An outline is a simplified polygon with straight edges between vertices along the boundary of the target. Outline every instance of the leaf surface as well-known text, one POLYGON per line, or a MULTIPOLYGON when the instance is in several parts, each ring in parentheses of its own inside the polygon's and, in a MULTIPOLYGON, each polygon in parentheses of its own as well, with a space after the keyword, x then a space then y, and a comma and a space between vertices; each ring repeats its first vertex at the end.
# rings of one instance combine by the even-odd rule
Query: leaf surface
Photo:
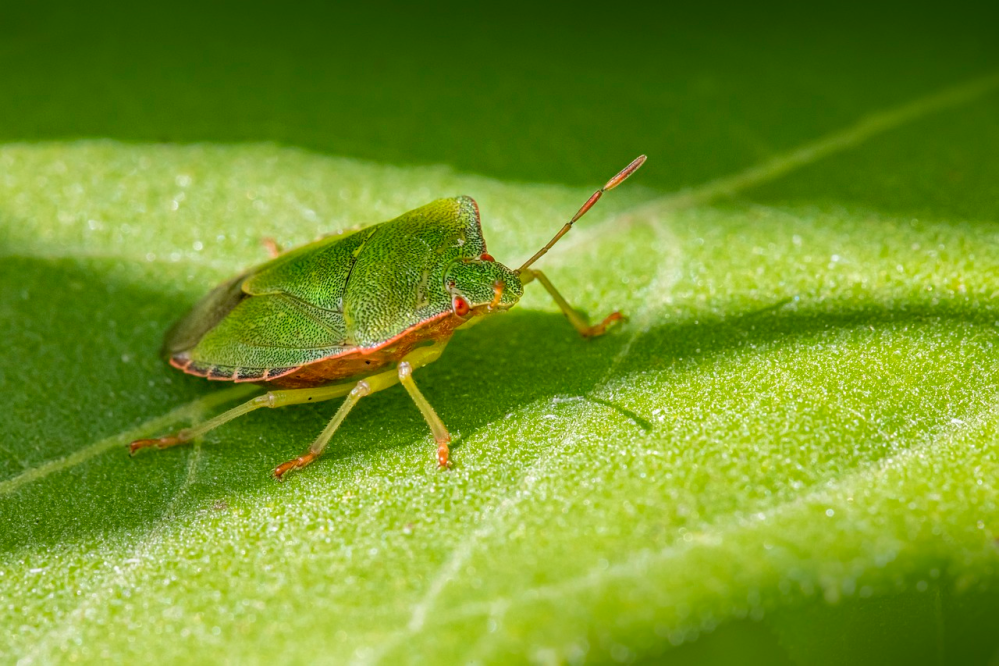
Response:
MULTIPOLYGON (((602 203, 540 264, 568 299, 595 318, 620 308, 630 320, 601 339, 581 341, 543 292, 531 288, 518 309, 456 336, 441 361, 416 373, 422 390, 458 438, 452 471, 435 469, 432 438, 403 390, 395 388, 360 402, 321 461, 279 485, 268 475, 275 464, 300 454, 334 411, 331 403, 249 414, 189 446, 127 458, 128 440, 168 432, 249 395, 248 391, 181 376, 156 357, 163 331, 210 286, 263 258, 262 237, 290 246, 339 229, 382 221, 439 196, 470 194, 480 203, 490 254, 514 266, 543 244, 592 189, 509 183, 432 167, 392 167, 267 145, 125 145, 108 141, 10 144, 0 147, 0 322, 5 335, 0 384, 6 403, 0 426, 0 621, 7 628, 0 653, 43 663, 56 658, 264 661, 314 659, 385 664, 413 658, 453 662, 632 660, 672 651, 675 659, 706 660, 730 640, 797 663, 851 657, 862 640, 832 642, 816 625, 856 637, 865 631, 849 618, 906 618, 862 653, 872 663, 902 635, 913 654, 961 655, 971 644, 961 638, 996 605, 999 453, 995 346, 999 339, 999 250, 995 200, 981 193, 959 200, 964 184, 932 175, 941 164, 929 144, 918 172, 898 163, 891 191, 919 193, 897 205, 871 164, 935 128, 978 126, 981 157, 998 152, 996 78, 986 77, 872 116, 723 179, 671 196, 642 185, 641 174, 602 203), (819 193, 830 169, 859 176, 819 193)), ((997 164, 981 158, 974 177, 984 185, 997 164)))

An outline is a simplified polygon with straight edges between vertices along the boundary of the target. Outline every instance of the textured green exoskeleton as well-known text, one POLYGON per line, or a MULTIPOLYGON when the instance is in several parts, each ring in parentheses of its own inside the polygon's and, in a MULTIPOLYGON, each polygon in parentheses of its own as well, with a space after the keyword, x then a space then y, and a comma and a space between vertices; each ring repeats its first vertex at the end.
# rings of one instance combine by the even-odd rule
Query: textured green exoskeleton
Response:
POLYGON ((168 437, 133 441, 130 452, 148 447, 164 448, 189 441, 230 420, 255 409, 326 400, 346 395, 346 400, 306 454, 276 468, 277 478, 317 458, 349 411, 361 397, 401 382, 428 422, 438 444, 438 463, 447 467, 450 434, 412 380, 412 371, 437 359, 455 330, 486 314, 507 310, 519 301, 526 283, 537 279, 549 292, 583 336, 597 336, 621 316, 617 312, 591 327, 568 304, 541 272, 529 268, 607 191, 621 183, 645 162, 642 155, 595 193, 547 245, 515 271, 488 255, 476 203, 469 196, 438 200, 384 223, 320 240, 279 255, 215 288, 167 333, 163 350, 171 365, 187 373, 219 381, 256 382, 287 389, 270 391, 203 423, 168 437))
POLYGON ((486 251, 475 202, 468 197, 438 200, 394 219, 341 237, 326 238, 293 250, 251 270, 214 290, 168 333, 165 348, 173 364, 190 373, 223 380, 244 381, 274 380, 295 372, 299 367, 348 352, 377 348, 408 331, 452 312, 453 295, 447 288, 448 283, 474 307, 490 303, 494 296, 493 286, 498 280, 504 287, 498 307, 506 310, 522 296, 522 284, 515 273, 500 264, 480 259, 486 251))

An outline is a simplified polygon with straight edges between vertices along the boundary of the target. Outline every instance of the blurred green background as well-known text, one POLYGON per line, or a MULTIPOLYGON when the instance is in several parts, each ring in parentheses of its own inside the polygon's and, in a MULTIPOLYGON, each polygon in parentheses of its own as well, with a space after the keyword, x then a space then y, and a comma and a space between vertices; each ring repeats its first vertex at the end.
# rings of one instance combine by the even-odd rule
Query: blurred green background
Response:
MULTIPOLYGON (((144 4, 102 1, 85 3, 6 3, 0 15, 0 141, 104 137, 143 142, 273 141, 327 153, 395 164, 448 164, 460 170, 514 180, 591 185, 608 169, 643 151, 653 156, 643 175, 644 185, 672 191, 745 168, 767 157, 848 125, 863 115, 987 73, 999 65, 996 3, 653 3, 647 2, 479 3, 341 3, 183 2, 144 4)), ((996 212, 995 197, 977 206, 996 212)), ((986 149, 999 147, 994 135, 986 149)))
MULTIPOLYGON (((930 4, 701 3, 684 6, 655 3, 457 3, 414 6, 402 3, 167 3, 92 2, 82 5, 44 2, 0 5, 0 144, 103 137, 138 143, 275 143, 387 165, 447 165, 455 170, 513 182, 592 186, 640 152, 651 156, 636 190, 644 198, 681 191, 740 171, 853 124, 869 115, 999 71, 999 11, 995 2, 930 4)), ((941 223, 999 221, 999 105, 994 92, 953 114, 929 115, 898 131, 873 138, 862 154, 836 155, 745 195, 753 204, 833 204, 895 217, 926 215, 941 223)), ((949 659, 987 664, 999 611, 996 594, 953 594, 941 584, 935 595, 903 594, 836 606, 793 607, 775 614, 783 635, 748 620, 733 620, 709 636, 668 653, 675 663, 723 662, 738 654, 744 663, 806 663, 824 653, 836 664, 863 654, 868 663, 938 661, 942 656, 912 648, 912 635, 946 633, 949 659), (885 617, 899 620, 886 630, 885 617)))

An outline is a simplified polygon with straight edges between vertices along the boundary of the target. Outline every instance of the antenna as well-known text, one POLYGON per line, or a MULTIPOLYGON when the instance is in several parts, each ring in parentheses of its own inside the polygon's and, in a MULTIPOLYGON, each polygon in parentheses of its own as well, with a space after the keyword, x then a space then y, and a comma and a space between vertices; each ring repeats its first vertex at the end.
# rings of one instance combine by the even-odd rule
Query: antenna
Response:
POLYGON ((553 245, 559 240, 571 229, 573 224, 594 206, 604 193, 617 187, 642 166, 646 159, 646 155, 640 155, 592 195, 588 199, 572 218, 569 222, 565 224, 551 240, 518 269, 516 273, 522 272, 548 252, 553 245))

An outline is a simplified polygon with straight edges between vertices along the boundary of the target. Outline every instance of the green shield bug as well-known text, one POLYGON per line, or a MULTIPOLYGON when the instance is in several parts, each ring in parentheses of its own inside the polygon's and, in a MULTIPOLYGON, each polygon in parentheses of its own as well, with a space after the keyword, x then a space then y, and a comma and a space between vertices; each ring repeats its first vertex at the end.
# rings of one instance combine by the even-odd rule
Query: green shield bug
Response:
POLYGON ((455 330, 487 314, 508 310, 520 300, 524 285, 536 280, 547 290, 575 328, 585 337, 599 336, 622 315, 616 311, 592 327, 566 301, 542 272, 530 268, 607 192, 623 182, 645 162, 645 155, 638 157, 591 196, 551 240, 515 271, 503 265, 487 253, 476 203, 469 196, 437 200, 390 221, 319 240, 279 255, 215 288, 166 334, 163 350, 171 365, 186 373, 217 381, 254 382, 276 388, 206 421, 166 437, 137 440, 129 444, 130 454, 147 447, 165 448, 190 441, 231 420, 256 409, 322 401, 347 396, 331 420, 303 455, 278 466, 273 473, 280 480, 287 472, 307 465, 320 455, 345 417, 361 398, 401 382, 425 418, 436 440, 438 465, 448 467, 450 433, 414 382, 412 371, 438 359, 455 330))

